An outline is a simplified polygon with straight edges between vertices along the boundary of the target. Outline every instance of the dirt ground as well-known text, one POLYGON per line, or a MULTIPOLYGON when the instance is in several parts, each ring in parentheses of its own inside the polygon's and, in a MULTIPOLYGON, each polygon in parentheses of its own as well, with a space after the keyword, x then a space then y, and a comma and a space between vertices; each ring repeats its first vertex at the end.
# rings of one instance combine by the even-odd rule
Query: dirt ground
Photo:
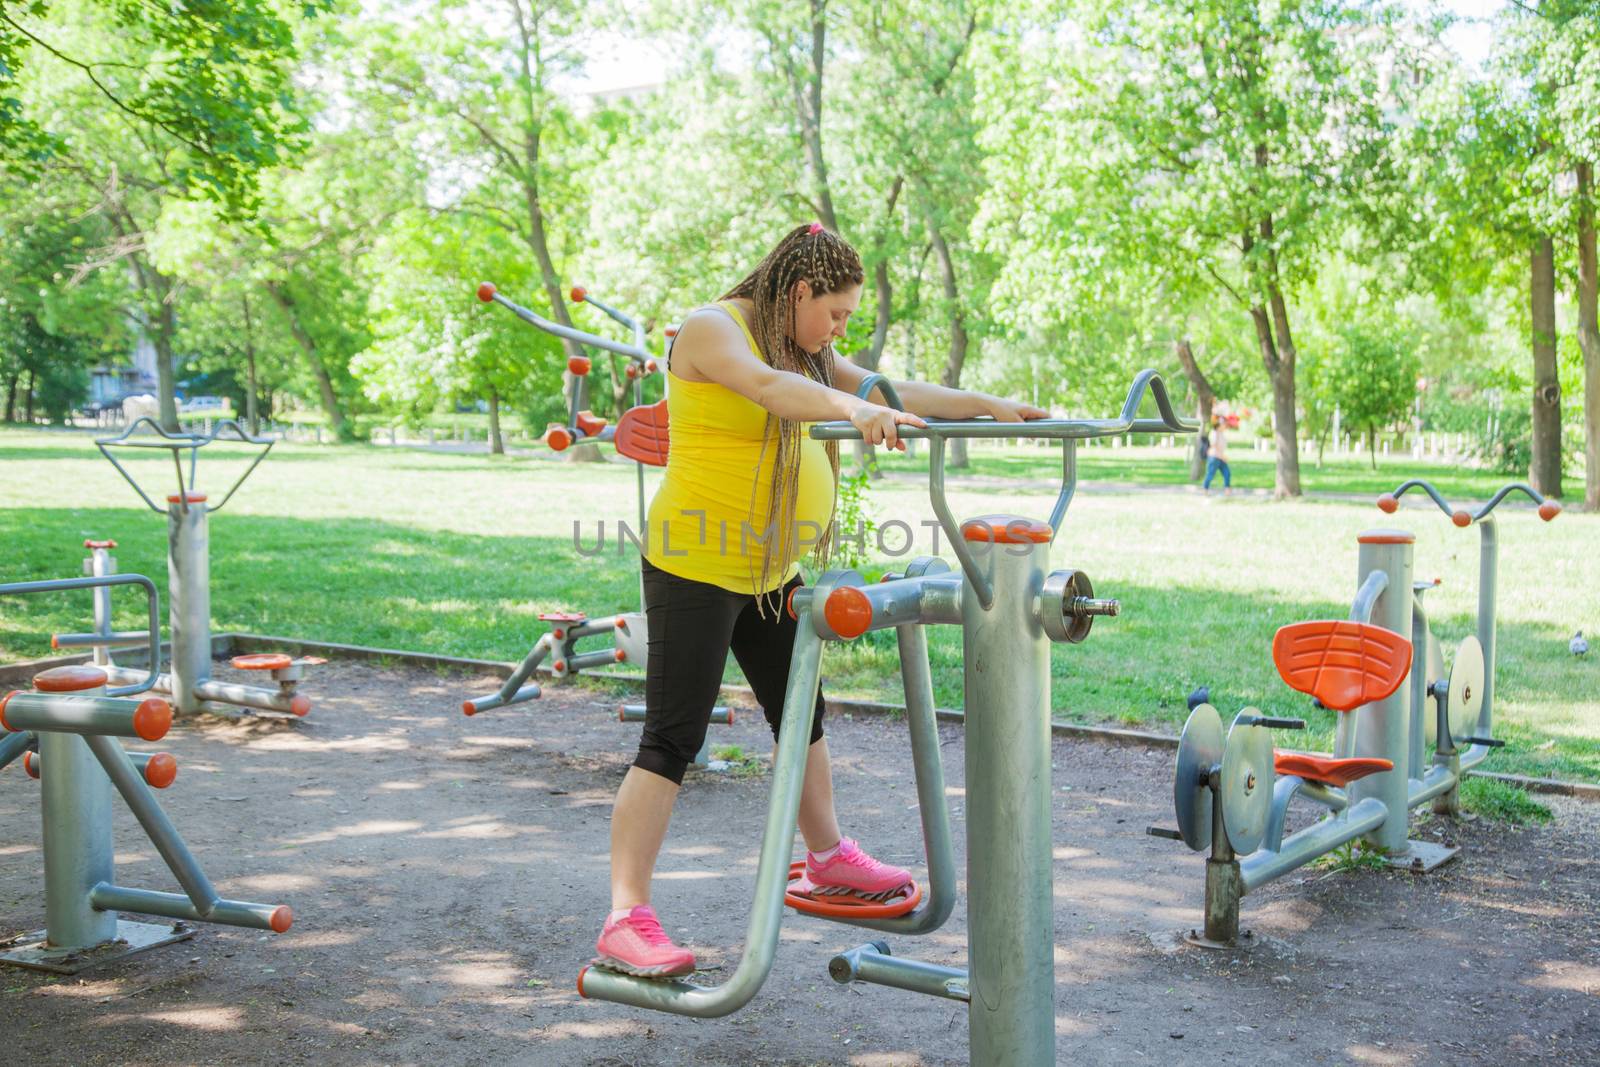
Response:
MULTIPOLYGON (((286 935, 202 925, 196 937, 68 979, 15 970, 0 971, 0 1047, 32 1064, 207 1064, 850 1065, 878 1067, 967 1063, 964 1006, 882 987, 835 985, 824 971, 830 954, 876 935, 791 914, 770 981, 748 1008, 725 1020, 697 1021, 579 999, 574 984, 606 906, 608 808, 638 733, 607 714, 615 701, 594 689, 562 686, 535 703, 463 718, 461 697, 494 690, 494 680, 333 662, 306 682, 317 704, 305 721, 208 722, 176 728, 160 746, 179 757, 179 781, 160 798, 224 895, 292 905, 296 924, 286 935)), ((1176 935, 1199 922, 1204 860, 1175 843, 1145 836, 1147 824, 1171 824, 1168 753, 1058 740, 1055 746, 1056 1023, 1060 1063, 1415 1064, 1600 1064, 1600 808, 1557 798, 1553 825, 1529 829, 1431 819, 1414 834, 1464 845, 1462 858, 1431 875, 1304 870, 1244 900, 1253 947, 1221 954, 1182 946, 1176 935)), ((669 930, 698 951, 709 981, 723 981, 738 959, 768 780, 690 772, 662 859, 655 902, 669 930)), ((918 868, 923 861, 904 725, 883 718, 829 719, 846 830, 885 859, 918 868)), ((14 767, 0 777, 0 937, 43 926, 37 787, 14 767)), ((119 883, 175 890, 157 854, 118 804, 119 883)), ((893 941, 896 953, 942 963, 964 963, 964 898, 947 927, 926 939, 893 941)), ((957 849, 964 849, 962 732, 942 727, 957 849)), ((755 712, 714 737, 765 754, 770 736, 755 712)))

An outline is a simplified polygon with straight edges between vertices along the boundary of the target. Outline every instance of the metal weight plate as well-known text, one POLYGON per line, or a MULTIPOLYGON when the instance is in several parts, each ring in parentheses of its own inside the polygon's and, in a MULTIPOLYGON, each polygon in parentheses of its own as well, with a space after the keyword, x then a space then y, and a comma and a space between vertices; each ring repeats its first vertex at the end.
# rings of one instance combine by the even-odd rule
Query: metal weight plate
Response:
POLYGON ((1449 677, 1448 698, 1448 720, 1453 739, 1460 739, 1475 735, 1479 723, 1486 672, 1485 661, 1481 645, 1475 636, 1468 635, 1458 648, 1449 677))
MULTIPOLYGON (((1431 693, 1433 684, 1445 680, 1447 675, 1442 652, 1442 643, 1429 632, 1427 642, 1426 672, 1425 679, 1431 693)), ((1433 701, 1430 695, 1427 700, 1423 719, 1426 745, 1437 746, 1437 718, 1433 701)))
POLYGON ((1193 851, 1203 851, 1211 847, 1213 824, 1213 794, 1206 778, 1221 760, 1224 752, 1222 728, 1218 712, 1209 704, 1202 703, 1191 712, 1182 733, 1175 763, 1174 796, 1177 825, 1183 842, 1193 851))
MULTIPOLYGON (((1219 801, 1222 806, 1222 822, 1230 845, 1239 856, 1249 855, 1261 846, 1270 814, 1275 778, 1273 749, 1270 731, 1265 727, 1240 725, 1236 719, 1228 734, 1224 749, 1220 779, 1219 801)), ((1261 715, 1257 709, 1248 706, 1239 713, 1240 717, 1261 715)))

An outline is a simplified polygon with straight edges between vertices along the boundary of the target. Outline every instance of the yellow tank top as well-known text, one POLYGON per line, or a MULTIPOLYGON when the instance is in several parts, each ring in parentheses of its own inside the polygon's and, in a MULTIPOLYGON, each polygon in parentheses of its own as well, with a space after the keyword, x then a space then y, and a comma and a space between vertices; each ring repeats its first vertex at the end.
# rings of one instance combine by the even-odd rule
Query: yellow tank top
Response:
MULTIPOLYGON (((645 557, 654 565, 673 575, 752 595, 781 587, 798 572, 798 558, 817 543, 833 515, 835 481, 824 443, 810 439, 803 423, 795 520, 799 537, 790 539, 789 558, 778 561, 768 590, 757 589, 761 576, 765 529, 772 488, 777 426, 767 433, 768 411, 730 389, 714 382, 691 382, 672 375, 669 366, 667 395, 670 447, 664 477, 649 507, 645 557)), ((738 308, 728 301, 717 305, 733 318, 756 357, 765 359, 738 308)))

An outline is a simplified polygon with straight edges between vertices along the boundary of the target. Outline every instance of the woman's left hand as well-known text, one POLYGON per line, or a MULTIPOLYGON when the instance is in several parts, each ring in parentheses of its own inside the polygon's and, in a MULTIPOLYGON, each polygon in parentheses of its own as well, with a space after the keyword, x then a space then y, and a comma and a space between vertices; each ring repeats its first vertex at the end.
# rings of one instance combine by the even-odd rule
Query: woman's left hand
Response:
POLYGON ((1032 405, 987 395, 981 395, 985 413, 1000 422, 1019 422, 1049 417, 1048 412, 1032 405))

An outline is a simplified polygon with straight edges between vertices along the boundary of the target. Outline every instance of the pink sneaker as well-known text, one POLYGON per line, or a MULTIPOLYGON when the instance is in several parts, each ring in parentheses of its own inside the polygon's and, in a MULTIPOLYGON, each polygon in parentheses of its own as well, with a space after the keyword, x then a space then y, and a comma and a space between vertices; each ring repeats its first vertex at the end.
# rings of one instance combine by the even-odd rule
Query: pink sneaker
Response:
POLYGON ((914 883, 908 871, 877 861, 859 848, 854 840, 846 838, 841 840, 836 854, 823 864, 816 864, 808 852, 805 873, 805 891, 813 896, 824 897, 846 895, 869 901, 882 901, 911 892, 914 883))
POLYGON ((664 932, 652 908, 648 905, 635 905, 624 918, 614 922, 608 918, 596 946, 598 954, 592 962, 594 966, 646 978, 676 977, 690 974, 695 970, 696 962, 692 952, 676 946, 664 932))

